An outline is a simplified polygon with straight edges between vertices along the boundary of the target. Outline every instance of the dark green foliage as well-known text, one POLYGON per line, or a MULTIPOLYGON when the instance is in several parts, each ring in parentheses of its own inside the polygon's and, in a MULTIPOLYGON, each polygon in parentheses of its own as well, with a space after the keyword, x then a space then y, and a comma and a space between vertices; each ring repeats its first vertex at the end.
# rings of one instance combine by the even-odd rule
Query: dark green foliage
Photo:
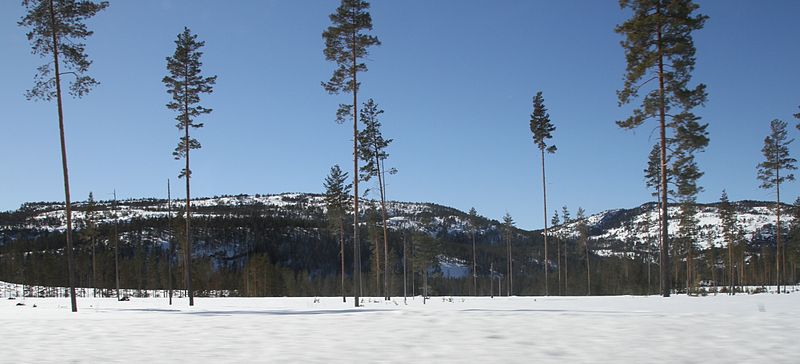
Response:
MULTIPOLYGON (((91 64, 85 51, 85 44, 81 41, 94 33, 84 25, 85 20, 92 17, 109 6, 107 0, 96 3, 92 1, 68 0, 23 0, 22 4, 27 10, 27 14, 18 22, 19 26, 30 28, 27 37, 32 44, 32 53, 46 58, 53 57, 53 40, 54 32, 57 44, 59 63, 63 67, 59 72, 63 74, 70 73, 73 77, 69 89, 70 94, 76 97, 80 97, 88 93, 98 82, 86 74, 91 64), (51 5, 54 13, 51 18, 51 5)), ((44 100, 49 101, 56 97, 56 82, 52 61, 48 62, 38 67, 34 87, 27 91, 26 95, 28 99, 44 100)))
MULTIPOLYGON (((632 10, 632 16, 614 29, 625 38, 620 42, 625 52, 627 64, 623 89, 617 92, 619 105, 623 106, 641 98, 641 103, 628 118, 616 122, 620 128, 633 129, 652 119, 657 119, 660 131, 659 166, 664 169, 659 173, 662 211, 661 224, 662 252, 661 277, 664 296, 670 296, 669 286, 662 283, 670 281, 669 260, 668 217, 668 181, 671 174, 676 176, 676 194, 681 202, 687 204, 681 211, 685 234, 692 220, 690 206, 700 189, 696 182, 702 175, 694 159, 694 154, 704 149, 708 144, 707 124, 700 124, 700 118, 691 112, 693 108, 704 105, 707 97, 705 84, 688 87, 695 64, 695 49, 691 32, 701 29, 708 17, 695 12, 700 7, 689 0, 620 0, 620 7, 632 10)), ((648 171, 649 178, 654 176, 648 171)))
POLYGON ((644 170, 646 186, 653 189, 652 196, 657 198, 660 194, 661 178, 660 153, 660 148, 659 144, 654 144, 648 157, 647 168, 644 170))
MULTIPOLYGON (((206 42, 197 41, 197 35, 192 34, 189 28, 185 27, 183 32, 178 35, 175 42, 176 46, 174 54, 166 58, 168 74, 162 80, 166 87, 168 92, 172 97, 172 101, 167 104, 167 108, 176 112, 177 128, 185 132, 173 153, 176 160, 187 158, 190 149, 201 149, 201 144, 195 139, 190 137, 188 132, 189 128, 202 128, 204 124, 195 122, 196 118, 202 115, 211 113, 212 109, 199 105, 201 94, 212 93, 217 76, 204 77, 201 73, 202 64, 201 59, 202 54, 200 50, 206 42)), ((180 177, 190 175, 191 171, 185 168, 180 172, 180 177)))
POLYGON ((552 132, 555 131, 555 126, 550 122, 550 117, 544 104, 544 100, 541 91, 538 91, 533 99, 533 113, 531 114, 530 127, 536 147, 549 153, 554 153, 557 149, 555 145, 547 146, 547 140, 552 138, 552 132))
POLYGON ((331 169, 329 175, 326 177, 323 185, 325 189, 325 200, 329 218, 335 220, 344 218, 350 211, 351 190, 352 184, 346 183, 349 176, 347 172, 343 172, 338 165, 334 165, 331 169))
POLYGON ((388 171, 384 171, 383 165, 389 155, 386 150, 393 140, 384 138, 381 132, 381 124, 379 117, 385 111, 380 109, 373 99, 369 99, 364 105, 360 113, 361 120, 364 124, 364 129, 360 131, 358 136, 359 144, 359 157, 365 164, 360 167, 361 174, 360 177, 364 182, 368 182, 373 177, 378 177, 382 172, 392 174, 396 173, 394 167, 388 171))
POLYGON ((334 62, 338 65, 330 80, 322 83, 323 89, 332 94, 337 94, 341 92, 350 93, 357 93, 360 85, 356 78, 357 72, 367 72, 367 65, 360 61, 368 55, 368 48, 381 44, 377 37, 364 33, 373 29, 372 20, 368 11, 370 6, 368 2, 363 0, 342 0, 340 5, 333 14, 329 15, 332 25, 325 30, 322 35, 325 41, 324 53, 326 60, 334 62))
POLYGON ((762 150, 765 160, 757 165, 758 178, 761 182, 760 188, 769 189, 776 187, 785 182, 794 181, 794 175, 788 171, 796 170, 796 159, 790 157, 788 145, 792 143, 794 139, 788 139, 786 128, 788 123, 775 119, 770 122, 770 134, 765 138, 762 150), (782 176, 781 171, 787 171, 782 176))
POLYGON ((630 19, 616 27, 615 31, 626 38, 620 43, 625 50, 627 65, 623 90, 617 92, 620 105, 627 104, 640 97, 645 85, 658 79, 658 75, 654 75, 661 60, 666 67, 663 71, 664 89, 663 99, 656 87, 645 93, 640 107, 635 109, 631 117, 617 122, 621 128, 636 128, 647 120, 658 116, 659 108, 663 106, 668 113, 673 107, 680 110, 675 119, 680 120, 691 119, 692 115, 684 113, 693 108, 702 105, 707 97, 704 84, 699 84, 692 89, 688 87, 695 64, 695 49, 691 33, 702 28, 708 17, 694 12, 700 7, 689 0, 620 0, 620 6, 631 10, 633 14, 630 19))

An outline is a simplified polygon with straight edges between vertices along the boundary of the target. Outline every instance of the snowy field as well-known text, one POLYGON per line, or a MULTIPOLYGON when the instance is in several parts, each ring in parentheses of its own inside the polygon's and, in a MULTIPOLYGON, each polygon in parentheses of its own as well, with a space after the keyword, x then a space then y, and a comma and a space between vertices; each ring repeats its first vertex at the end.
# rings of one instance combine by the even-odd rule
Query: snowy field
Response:
POLYGON ((105 298, 78 298, 79 313, 70 313, 68 298, 3 298, 0 302, 0 327, 3 331, 1 362, 96 363, 123 362, 155 363, 162 362, 273 362, 277 363, 300 362, 403 362, 438 363, 442 362, 493 363, 581 362, 776 363, 800 363, 800 293, 783 295, 774 294, 692 297, 681 295, 669 298, 624 296, 614 297, 511 297, 493 298, 453 297, 452 301, 436 296, 425 304, 419 296, 403 304, 402 297, 389 302, 368 300, 362 308, 354 308, 350 297, 345 305, 340 298, 274 298, 197 298, 195 307, 189 308, 186 299, 177 300, 172 307, 165 298, 133 298, 128 303, 105 298))

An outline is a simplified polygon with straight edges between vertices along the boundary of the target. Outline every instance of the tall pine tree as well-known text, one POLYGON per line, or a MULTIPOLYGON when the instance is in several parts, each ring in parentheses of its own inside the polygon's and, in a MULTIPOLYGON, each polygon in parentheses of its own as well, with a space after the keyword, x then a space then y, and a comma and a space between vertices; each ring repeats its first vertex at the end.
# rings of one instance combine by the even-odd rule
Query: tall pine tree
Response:
POLYGON ((392 168, 387 171, 385 167, 385 161, 389 156, 387 149, 393 140, 384 138, 381 131, 381 124, 379 117, 384 111, 370 98, 364 105, 361 111, 361 119, 364 124, 364 128, 359 134, 359 156, 365 163, 361 168, 361 177, 364 182, 369 182, 372 177, 377 177, 381 208, 381 215, 383 232, 384 254, 384 300, 390 300, 389 289, 388 234, 386 200, 386 174, 395 174, 397 170, 392 168))
POLYGON ((477 281, 476 258, 476 235, 478 230, 479 218, 478 214, 473 206, 469 211, 468 219, 469 223, 471 236, 472 240, 472 265, 473 287, 473 291, 474 295, 478 295, 477 286, 477 281))
POLYGON ((773 119, 770 124, 770 133, 764 140, 764 144, 762 151, 765 160, 757 165, 758 178, 761 182, 760 187, 764 189, 775 189, 776 195, 776 208, 777 222, 775 232, 776 240, 777 244, 776 249, 776 282, 777 290, 780 294, 780 288, 782 277, 781 264, 781 256, 782 252, 781 239, 782 232, 780 219, 781 215, 780 194, 780 187, 782 183, 794 180, 794 175, 790 172, 797 169, 796 164, 796 159, 790 157, 788 146, 794 140, 788 138, 786 129, 787 123, 777 119, 773 119))
MULTIPOLYGON (((363 60, 368 56, 368 47, 380 45, 379 38, 366 34, 373 29, 371 16, 368 11, 370 6, 368 2, 363 0, 341 0, 340 6, 329 17, 332 23, 322 34, 325 44, 324 53, 326 60, 335 62, 337 66, 328 82, 322 82, 323 88, 331 94, 350 93, 353 97, 352 104, 340 104, 337 114, 337 122, 342 123, 351 116, 353 120, 353 180, 354 198, 353 202, 354 270, 354 286, 360 286, 360 245, 358 223, 359 218, 358 163, 358 92, 360 88, 357 75, 361 72, 367 72, 367 67, 363 60)), ((355 307, 360 305, 357 293, 354 301, 355 307)))
POLYGON ((620 8, 629 8, 633 13, 631 18, 616 27, 615 31, 625 37, 621 44, 626 54, 627 67, 623 89, 617 92, 620 106, 631 103, 643 93, 641 107, 634 109, 632 116, 617 122, 618 126, 627 129, 633 129, 652 119, 657 119, 660 131, 661 202, 662 256, 661 269, 662 295, 666 297, 670 295, 669 247, 667 182, 668 178, 667 154, 668 144, 667 127, 674 132, 672 138, 676 138, 681 129, 685 130, 684 137, 695 137, 692 133, 705 135, 705 126, 699 124, 691 109, 702 105, 706 99, 705 85, 700 84, 692 88, 688 87, 695 64, 695 49, 691 33, 702 28, 707 17, 694 13, 699 7, 690 0, 620 0, 620 8), (647 89, 648 84, 657 80, 657 86, 647 89))
POLYGON ((735 274, 734 251, 735 245, 740 241, 740 228, 738 224, 735 206, 729 202, 727 193, 724 189, 720 198, 718 211, 721 222, 720 225, 722 237, 728 248, 728 254, 727 263, 729 294, 735 294, 735 274))
POLYGON ((338 164, 331 167, 329 174, 325 179, 324 183, 325 193, 325 201, 329 222, 334 229, 338 233, 340 249, 339 253, 341 269, 341 291, 343 302, 346 302, 345 287, 345 273, 344 244, 345 220, 348 216, 351 196, 350 194, 352 185, 347 183, 348 173, 342 171, 338 164))
POLYGON ((197 35, 192 34, 189 28, 185 27, 183 32, 179 34, 175 42, 176 48, 173 56, 166 57, 168 74, 162 80, 173 99, 166 105, 168 109, 176 111, 177 128, 183 131, 183 135, 173 153, 175 160, 184 159, 185 165, 178 177, 185 178, 186 193, 185 212, 185 277, 190 306, 194 305, 194 296, 191 284, 191 237, 190 222, 191 218, 190 185, 191 172, 190 165, 190 150, 201 148, 200 142, 190 136, 190 128, 202 128, 204 123, 196 123, 195 119, 213 110, 199 105, 201 95, 213 92, 213 86, 216 82, 217 76, 204 77, 201 73, 202 66, 200 49, 206 43, 197 40, 197 35))
POLYGON ((49 60, 44 64, 38 67, 34 85, 26 94, 27 99, 50 101, 56 98, 60 139, 63 180, 65 196, 66 232, 66 252, 71 305, 72 312, 77 312, 77 304, 75 292, 75 265, 73 256, 72 225, 72 215, 63 110, 61 76, 68 74, 75 76, 69 87, 69 94, 79 98, 88 93, 98 82, 86 74, 91 63, 85 51, 85 45, 82 40, 94 34, 84 25, 85 20, 92 17, 109 6, 107 1, 98 2, 75 0, 23 0, 22 4, 27 10, 26 15, 18 22, 19 26, 30 28, 26 36, 32 45, 32 53, 49 60))
POLYGON ((556 145, 548 145, 548 140, 552 138, 552 134, 555 130, 555 126, 550 122, 550 117, 544 104, 544 99, 540 90, 533 99, 533 110, 530 121, 530 127, 536 147, 540 150, 541 154, 542 180, 543 200, 544 222, 544 256, 545 288, 545 295, 549 295, 549 285, 548 272, 549 268, 547 210, 547 196, 545 166, 545 152, 552 154, 557 150, 556 145))
POLYGON ((513 294, 513 267, 512 244, 513 233, 514 225, 514 221, 510 214, 507 211, 503 218, 503 225, 504 237, 506 241, 507 259, 507 281, 506 279, 507 287, 506 292, 508 297, 513 294))

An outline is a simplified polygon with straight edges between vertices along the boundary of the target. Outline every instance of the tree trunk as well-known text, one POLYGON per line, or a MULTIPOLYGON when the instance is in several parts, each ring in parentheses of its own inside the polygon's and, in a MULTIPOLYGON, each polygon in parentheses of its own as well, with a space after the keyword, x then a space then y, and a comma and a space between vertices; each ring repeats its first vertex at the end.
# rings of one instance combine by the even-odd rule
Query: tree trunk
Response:
MULTIPOLYGON (((780 285, 781 285, 781 268, 780 264, 781 258, 781 234, 780 215, 781 211, 780 200, 780 169, 778 166, 776 169, 776 192, 777 196, 776 211, 777 218, 776 239, 777 243, 776 248, 776 272, 775 277, 777 293, 781 293, 780 285)), ((776 145, 776 154, 778 149, 776 145)))
POLYGON ((170 181, 168 178, 167 190, 168 188, 168 222, 170 234, 169 247, 168 259, 167 263, 168 267, 168 271, 169 305, 172 305, 173 291, 173 283, 172 264, 174 252, 173 231, 171 209, 171 194, 170 181))
MULTIPOLYGON (((184 95, 184 118, 185 116, 184 125, 185 149, 185 163, 186 193, 186 202, 185 237, 186 247, 184 252, 185 258, 185 276, 187 293, 189 298, 189 306, 194 306, 194 296, 191 283, 191 268, 192 264, 191 257, 191 253, 192 247, 191 243, 190 222, 191 217, 190 200, 190 150, 189 127, 188 96, 184 95)), ((184 80, 186 86, 189 80, 184 80)))
POLYGON ((381 208, 383 232, 384 244, 384 269, 383 273, 384 277, 384 300, 390 300, 389 287, 389 275, 388 252, 388 241, 387 218, 385 198, 386 193, 385 188, 385 178, 383 165, 382 161, 378 158, 379 154, 379 150, 376 148, 375 152, 376 158, 376 164, 378 168, 378 178, 381 201, 381 208))
POLYGON ((549 284, 548 273, 549 269, 548 264, 548 242, 547 244, 548 236, 547 213, 547 205, 546 182, 545 169, 544 148, 540 148, 541 154, 542 176, 543 197, 544 219, 544 259, 545 281, 545 296, 549 296, 549 284))
POLYGON ((63 114, 62 100, 60 80, 59 56, 58 39, 53 0, 49 0, 49 5, 53 47, 54 72, 56 87, 57 108, 58 112, 61 154, 63 178, 65 194, 66 236, 66 250, 68 270, 68 278, 71 307, 72 312, 77 312, 77 304, 75 292, 75 271, 73 254, 72 233, 72 216, 67 158, 63 114))
POLYGON ((341 292, 343 300, 343 303, 346 303, 345 286, 344 288, 345 282, 345 273, 344 250, 344 219, 339 220, 340 234, 340 249, 339 256, 340 254, 341 272, 341 292))
MULTIPOLYGON (((662 43, 662 25, 658 23, 657 36, 658 69, 659 89, 659 99, 660 143, 661 182, 662 230, 662 239, 661 260, 663 288, 661 293, 665 297, 669 297, 671 289, 671 279, 669 267, 669 247, 668 224, 668 204, 667 193, 668 189, 667 182, 666 145, 666 107, 664 79, 664 71, 662 43)), ((661 13, 660 3, 657 9, 657 14, 661 13)))
POLYGON ((353 91, 353 162, 354 168, 353 176, 354 198, 354 237, 353 241, 354 245, 354 294, 354 303, 355 307, 359 307, 359 294, 356 290, 356 287, 361 287, 360 258, 359 224, 359 212, 358 175, 359 171, 358 166, 358 126, 357 122, 358 118, 357 87, 358 89, 357 74, 357 56, 355 43, 356 41, 355 27, 352 32, 351 40, 353 44, 351 73, 355 87, 353 91))
POLYGON ((473 283, 473 289, 474 295, 478 296, 477 285, 477 281, 476 260, 476 248, 475 233, 474 228, 473 226, 472 237, 472 241, 473 263, 472 267, 473 283))
POLYGON ((407 271, 407 243, 406 245, 407 239, 405 233, 404 232, 403 239, 403 287, 404 303, 408 304, 407 303, 407 279, 406 275, 407 271))
POLYGON ((120 299, 120 289, 119 270, 119 266, 118 231, 118 226, 117 222, 118 218, 116 211, 116 194, 114 190, 114 240, 115 262, 115 270, 116 292, 116 296, 119 301, 120 299))
POLYGON ((558 285, 558 295, 561 296, 562 294, 562 289, 561 268, 561 246, 560 242, 556 239, 557 251, 557 263, 558 285))
POLYGON ((587 296, 591 296, 591 286, 590 265, 589 255, 588 242, 588 238, 585 242, 586 258, 587 281, 587 296))

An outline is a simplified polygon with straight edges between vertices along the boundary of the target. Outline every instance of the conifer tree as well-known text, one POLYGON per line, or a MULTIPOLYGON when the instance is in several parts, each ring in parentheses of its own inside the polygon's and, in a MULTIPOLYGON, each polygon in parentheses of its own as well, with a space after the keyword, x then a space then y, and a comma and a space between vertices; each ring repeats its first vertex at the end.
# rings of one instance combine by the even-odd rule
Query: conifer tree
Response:
POLYGON ((393 140, 383 138, 379 117, 384 111, 370 98, 364 105, 361 111, 361 119, 364 124, 364 128, 359 134, 359 156, 365 163, 361 168, 361 179, 366 183, 373 177, 377 177, 380 199, 384 249, 384 300, 390 300, 389 289, 388 235, 386 201, 386 173, 392 175, 398 171, 393 167, 387 171, 385 167, 385 161, 389 155, 386 150, 393 140))
POLYGON ((26 92, 26 99, 50 101, 56 98, 60 139, 62 170, 65 195, 66 237, 66 253, 70 291, 71 311, 77 313, 77 304, 75 292, 75 265, 73 257, 72 224, 72 208, 71 204, 63 109, 61 77, 68 74, 75 77, 69 87, 69 93, 74 97, 81 98, 99 83, 87 74, 91 62, 85 52, 85 44, 81 41, 94 33, 86 27, 84 21, 108 7, 108 2, 104 1, 97 3, 86 0, 23 0, 22 4, 28 11, 17 24, 30 30, 25 34, 32 45, 31 52, 49 61, 38 67, 33 87, 26 92))
MULTIPOLYGON (((368 11, 370 6, 368 2, 363 0, 341 0, 340 6, 329 17, 332 23, 322 34, 325 44, 324 53, 326 60, 335 62, 337 66, 328 82, 322 82, 323 88, 331 94, 347 93, 353 96, 352 104, 340 104, 337 114, 337 122, 342 123, 351 116, 353 120, 353 177, 354 253, 354 286, 360 286, 360 250, 358 222, 359 218, 358 163, 358 92, 361 86, 357 76, 361 72, 367 72, 367 67, 363 60, 368 56, 368 47, 380 45, 379 38, 366 34, 373 29, 371 16, 368 11)), ((359 307, 358 294, 355 294, 354 306, 359 307)))
POLYGON ((97 238, 99 237, 99 233, 97 221, 97 207, 92 192, 90 192, 86 203, 84 214, 84 225, 80 236, 85 240, 89 241, 91 248, 92 282, 93 291, 95 298, 97 295, 97 270, 96 247, 97 238))
POLYGON ((588 228, 586 223, 585 210, 579 207, 576 215, 577 225, 577 229, 578 243, 584 247, 585 257, 585 262, 587 274, 587 295, 591 295, 591 279, 589 253, 589 247, 588 228))
POLYGON ((739 241, 740 235, 740 228, 738 225, 737 217, 734 205, 730 203, 727 193, 723 190, 720 200, 718 211, 721 222, 720 226, 723 239, 727 245, 728 249, 728 257, 727 261, 728 265, 729 294, 735 294, 735 290, 734 247, 739 241))
POLYGON ((348 173, 342 171, 338 164, 332 167, 324 182, 325 191, 325 200, 328 218, 330 222, 339 235, 341 274, 341 292, 344 303, 346 299, 344 284, 345 275, 344 244, 345 220, 349 213, 350 196, 352 184, 347 184, 348 173))
POLYGON ((477 281, 476 258, 476 234, 478 229, 479 219, 477 212, 474 207, 470 208, 468 218, 472 240, 472 265, 473 287, 473 291, 476 296, 477 294, 477 281))
POLYGON ((202 148, 198 141, 190 136, 190 128, 200 128, 205 125, 194 121, 198 117, 213 111, 200 105, 200 95, 212 93, 217 76, 206 77, 202 75, 201 49, 206 43, 197 39, 197 35, 192 34, 188 27, 184 27, 184 31, 177 36, 175 53, 171 56, 166 58, 168 74, 162 80, 167 89, 167 93, 172 96, 172 100, 166 105, 168 109, 176 111, 177 128, 183 131, 183 135, 173 153, 175 160, 185 160, 185 165, 178 178, 185 178, 186 188, 185 217, 185 277, 190 306, 194 306, 194 295, 191 285, 191 235, 190 224, 191 218, 190 185, 191 172, 190 165, 190 150, 202 148))
POLYGON ((765 138, 762 152, 765 160, 757 165, 758 178, 761 182, 760 187, 764 189, 775 189, 776 195, 776 209, 777 221, 775 233, 777 245, 776 248, 776 268, 775 272, 777 290, 779 294, 782 276, 781 273, 781 222, 780 187, 782 183, 793 181, 794 177, 792 170, 796 170, 796 159, 790 157, 788 145, 792 143, 794 139, 788 139, 786 128, 788 123, 777 119, 773 119, 770 124, 770 134, 765 138))
POLYGON ((545 295, 549 295, 548 262, 548 237, 547 214, 547 200, 545 166, 545 152, 552 154, 556 152, 557 149, 555 145, 548 145, 548 140, 552 138, 552 132, 555 131, 555 126, 550 122, 550 117, 544 104, 544 99, 541 91, 538 91, 533 99, 533 110, 530 121, 530 127, 536 147, 540 150, 541 154, 542 178, 543 200, 544 222, 544 260, 545 282, 545 295))
MULTIPOLYGON (((800 112, 799 112, 795 114, 794 113, 794 117, 799 120, 800 120, 800 112)), ((799 122, 796 126, 799 130, 800 128, 800 123, 799 122)), ((797 107, 800 108, 800 106, 797 107)))
MULTIPOLYGON (((626 54, 627 66, 623 89, 617 92, 620 106, 631 103, 643 93, 641 107, 634 109, 633 115, 623 120, 617 121, 617 125, 626 129, 633 129, 652 119, 657 119, 660 132, 660 155, 662 243, 661 279, 663 296, 668 297, 671 289, 667 283, 671 281, 669 268, 668 203, 667 195, 668 165, 668 145, 667 127, 673 132, 672 138, 695 138, 705 136, 705 125, 700 125, 698 117, 691 113, 691 109, 703 105, 707 97, 704 84, 700 84, 693 88, 688 87, 695 64, 695 49, 691 33, 702 28, 707 17, 694 12, 700 7, 689 0, 620 0, 620 8, 629 8, 633 13, 632 17, 616 27, 615 31, 625 37, 621 44, 626 54), (658 85, 647 90, 646 85, 656 80, 658 85)), ((701 138, 695 142, 703 144, 701 138)))
POLYGON ((504 236, 506 241, 507 255, 507 275, 508 279, 506 280, 507 284, 507 296, 511 296, 513 293, 513 260, 511 248, 513 233, 514 225, 514 221, 510 214, 507 211, 503 218, 503 222, 504 236))

